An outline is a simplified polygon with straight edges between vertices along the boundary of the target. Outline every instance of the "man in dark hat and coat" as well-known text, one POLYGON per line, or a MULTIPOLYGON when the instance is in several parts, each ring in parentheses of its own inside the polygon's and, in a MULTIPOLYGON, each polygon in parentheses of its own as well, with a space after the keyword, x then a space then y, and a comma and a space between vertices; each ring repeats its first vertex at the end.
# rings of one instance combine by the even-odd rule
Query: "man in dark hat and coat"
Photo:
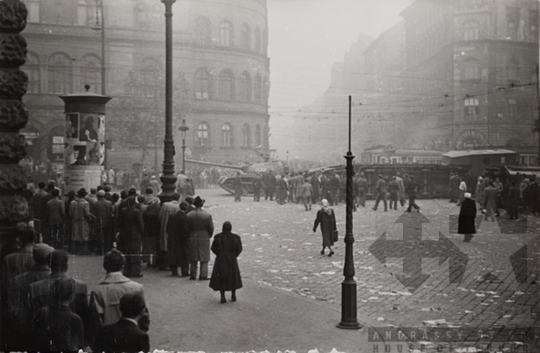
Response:
POLYGON ((197 273, 197 263, 200 262, 200 280, 208 280, 208 263, 210 259, 210 239, 213 235, 214 227, 212 217, 209 213, 203 210, 202 207, 205 201, 198 196, 194 200, 193 206, 195 206, 195 209, 187 214, 189 234, 188 241, 188 256, 190 263, 190 280, 195 280, 197 273))
POLYGON ((189 275, 189 265, 187 249, 188 249, 187 239, 189 234, 187 217, 186 213, 188 209, 189 205, 185 200, 180 203, 180 210, 176 213, 170 216, 167 226, 168 242, 168 260, 172 276, 178 276, 178 268, 180 265, 182 278, 189 275))
POLYGON ((209 286, 215 291, 220 291, 221 297, 221 303, 226 303, 225 291, 231 291, 231 300, 236 302, 236 290, 242 288, 242 282, 238 264, 237 258, 242 251, 242 244, 240 236, 231 232, 232 228, 231 222, 227 221, 223 224, 222 233, 217 234, 214 238, 211 249, 216 256, 211 279, 209 286))

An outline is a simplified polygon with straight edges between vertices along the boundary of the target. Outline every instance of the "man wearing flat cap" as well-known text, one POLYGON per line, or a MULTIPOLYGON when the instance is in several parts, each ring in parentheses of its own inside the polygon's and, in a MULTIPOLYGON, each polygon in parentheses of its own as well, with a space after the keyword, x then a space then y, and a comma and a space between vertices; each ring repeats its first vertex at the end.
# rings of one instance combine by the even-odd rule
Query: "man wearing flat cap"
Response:
POLYGON ((210 239, 213 235, 214 227, 212 217, 209 213, 202 209, 205 201, 198 196, 194 200, 193 205, 195 209, 187 214, 189 235, 188 240, 188 256, 190 263, 190 280, 195 280, 197 275, 197 267, 199 261, 200 263, 200 280, 209 280, 208 275, 208 263, 210 259, 210 239))

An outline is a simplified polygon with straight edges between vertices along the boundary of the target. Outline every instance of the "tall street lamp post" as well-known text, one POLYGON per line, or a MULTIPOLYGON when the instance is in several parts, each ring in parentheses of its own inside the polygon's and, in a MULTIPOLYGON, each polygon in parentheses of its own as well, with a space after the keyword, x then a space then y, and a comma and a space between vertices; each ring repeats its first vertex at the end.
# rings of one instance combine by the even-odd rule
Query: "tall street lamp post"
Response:
POLYGON ((348 151, 345 157, 347 163, 346 168, 346 232, 344 241, 346 245, 345 259, 343 273, 345 278, 342 284, 342 317, 340 323, 336 326, 343 329, 358 329, 362 328, 357 319, 357 287, 354 278, 355 273, 353 255, 353 245, 354 241, 353 230, 353 167, 352 162, 354 158, 351 151, 351 96, 349 96, 349 124, 348 151))
POLYGON ((104 11, 104 7, 103 0, 96 0, 96 20, 95 25, 92 29, 101 31, 101 54, 102 58, 101 67, 101 94, 106 96, 106 86, 105 51, 105 32, 104 11), (98 14, 98 7, 100 12, 98 14))
POLYGON ((161 0, 165 7, 165 30, 166 38, 165 42, 166 52, 165 93, 165 128, 164 151, 163 173, 160 179, 162 182, 162 193, 159 195, 161 202, 167 202, 171 200, 174 192, 177 178, 175 174, 174 155, 175 155, 174 142, 172 128, 172 92, 173 88, 172 83, 173 69, 172 44, 172 6, 176 0, 161 0))
POLYGON ((186 120, 184 119, 182 119, 182 123, 179 127, 180 132, 181 130, 182 140, 182 169, 185 174, 185 152, 186 146, 185 141, 187 132, 189 129, 189 127, 185 124, 186 120))

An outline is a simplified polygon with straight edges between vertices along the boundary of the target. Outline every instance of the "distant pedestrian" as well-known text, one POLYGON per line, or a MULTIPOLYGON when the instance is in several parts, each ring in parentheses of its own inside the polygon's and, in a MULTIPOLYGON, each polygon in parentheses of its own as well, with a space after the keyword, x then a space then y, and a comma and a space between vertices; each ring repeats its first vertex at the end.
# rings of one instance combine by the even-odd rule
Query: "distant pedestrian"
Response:
POLYGON ((305 209, 307 211, 311 210, 312 201, 313 189, 312 185, 311 184, 307 178, 306 178, 303 184, 301 189, 300 196, 302 198, 305 209))
POLYGON ((515 180, 513 180, 509 189, 506 202, 506 209, 509 219, 518 219, 518 213, 520 198, 520 190, 515 180))
POLYGON ((361 172, 357 182, 358 188, 357 192, 358 196, 358 205, 360 205, 365 208, 366 195, 367 191, 367 180, 366 180, 363 172, 361 172))
POLYGON ((209 213, 202 209, 205 201, 198 196, 194 200, 193 204, 196 208, 187 214, 188 220, 189 235, 188 242, 188 255, 190 262, 190 280, 196 280, 198 262, 200 264, 200 280, 208 280, 208 263, 210 259, 210 238, 212 237, 214 230, 214 226, 212 217, 209 213))
POLYGON ((326 199, 322 199, 322 207, 317 213, 313 228, 313 232, 316 232, 318 226, 321 225, 322 241, 322 246, 321 255, 324 255, 327 246, 330 251, 328 256, 331 257, 334 253, 332 247, 337 237, 337 231, 335 215, 333 209, 329 207, 329 203, 326 199))
POLYGON ((387 186, 386 182, 383 177, 383 176, 379 174, 376 186, 377 195, 375 205, 373 209, 374 210, 376 211, 378 207, 380 201, 382 200, 384 205, 384 211, 387 211, 387 198, 386 200, 387 186))
POLYGON ((264 176, 263 182, 265 189, 265 200, 268 200, 273 201, 274 195, 276 188, 276 177, 273 173, 272 169, 269 169, 268 173, 264 176))
POLYGON ((405 197, 405 186, 403 178, 401 178, 401 176, 400 172, 397 172, 396 175, 396 182, 398 186, 398 198, 400 202, 401 207, 402 207, 406 204, 405 197))
POLYGON ((455 203, 458 202, 460 190, 459 187, 461 182, 461 178, 456 174, 452 173, 449 182, 449 198, 450 198, 449 202, 455 203))
POLYGON ((487 186, 484 191, 484 199, 483 203, 485 206, 485 218, 486 220, 490 219, 491 221, 495 221, 495 216, 499 216, 499 211, 498 211, 496 198, 497 196, 497 190, 494 185, 490 180, 487 186))
POLYGON ((392 209, 397 210, 397 206, 398 198, 399 187, 396 181, 396 177, 394 176, 392 180, 388 184, 388 189, 390 196, 390 209, 392 209))
POLYGON ((407 210, 407 212, 411 212, 411 210, 413 207, 418 211, 416 212, 420 212, 420 208, 415 202, 418 190, 418 187, 415 181, 413 176, 412 175, 409 179, 408 184, 407 182, 406 192, 409 198, 409 204, 407 210))
POLYGON ((234 180, 234 200, 235 202, 239 202, 241 201, 241 197, 243 193, 243 190, 242 179, 240 175, 240 172, 237 172, 235 177, 234 180))
POLYGON ((313 203, 317 203, 319 201, 320 193, 320 181, 318 173, 314 173, 311 177, 310 182, 312 186, 313 190, 313 196, 312 201, 313 203))
POLYGON ((485 187, 484 180, 481 176, 479 176, 477 181, 475 193, 475 199, 478 204, 480 209, 484 209, 485 208, 484 201, 485 197, 484 192, 485 187))
POLYGON ((220 291, 221 297, 221 303, 226 303, 225 292, 231 290, 231 300, 236 302, 236 290, 242 288, 242 282, 237 259, 242 251, 242 244, 240 236, 231 232, 232 226, 230 222, 225 221, 222 228, 222 233, 217 234, 214 238, 211 248, 216 257, 209 286, 215 291, 220 291))
POLYGON ((260 197, 262 186, 262 180, 260 176, 256 176, 253 181, 252 185, 253 189, 254 201, 258 202, 260 201, 260 197))
POLYGON ((477 210, 475 202, 471 198, 471 193, 465 193, 464 200, 461 204, 459 216, 458 221, 458 234, 464 234, 464 242, 470 242, 476 232, 475 223, 476 216, 477 210))

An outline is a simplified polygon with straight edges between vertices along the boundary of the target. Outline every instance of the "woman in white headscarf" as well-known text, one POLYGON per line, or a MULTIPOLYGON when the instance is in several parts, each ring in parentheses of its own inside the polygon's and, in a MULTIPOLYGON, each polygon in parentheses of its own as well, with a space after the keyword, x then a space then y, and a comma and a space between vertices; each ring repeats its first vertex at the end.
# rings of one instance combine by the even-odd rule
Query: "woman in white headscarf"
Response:
POLYGON ((334 253, 332 247, 337 237, 337 232, 335 216, 333 209, 329 207, 329 203, 326 199, 322 199, 322 208, 318 212, 314 224, 313 231, 315 233, 320 222, 321 226, 321 231, 323 240, 321 254, 324 255, 325 249, 327 246, 330 251, 328 256, 331 257, 334 253))

